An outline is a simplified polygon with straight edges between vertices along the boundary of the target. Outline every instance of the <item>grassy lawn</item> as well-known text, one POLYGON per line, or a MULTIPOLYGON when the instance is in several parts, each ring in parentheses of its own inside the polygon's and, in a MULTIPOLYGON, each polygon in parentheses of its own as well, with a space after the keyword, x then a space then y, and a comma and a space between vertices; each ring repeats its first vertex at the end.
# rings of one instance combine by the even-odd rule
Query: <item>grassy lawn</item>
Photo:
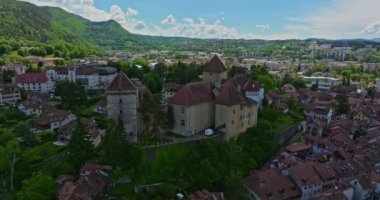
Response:
POLYGON ((295 121, 292 117, 285 114, 280 111, 269 108, 265 108, 259 116, 258 121, 258 123, 269 123, 273 129, 275 131, 278 133, 285 129, 291 125, 295 123, 295 121))
POLYGON ((126 183, 124 184, 118 184, 110 188, 109 195, 112 196, 121 197, 125 197, 133 198, 134 194, 134 184, 132 183, 126 183))

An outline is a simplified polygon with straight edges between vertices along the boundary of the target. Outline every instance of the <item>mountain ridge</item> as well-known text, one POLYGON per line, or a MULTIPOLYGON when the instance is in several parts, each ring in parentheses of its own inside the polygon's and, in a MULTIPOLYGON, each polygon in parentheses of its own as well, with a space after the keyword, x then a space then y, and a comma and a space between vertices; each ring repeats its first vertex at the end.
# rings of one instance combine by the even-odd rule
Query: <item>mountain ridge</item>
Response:
POLYGON ((119 50, 125 49, 130 50, 138 49, 147 45, 135 35, 124 29, 120 24, 113 20, 101 22, 93 22, 80 16, 68 12, 60 8, 44 6, 37 6, 31 3, 12 0, 0 0, 0 32, 0 36, 4 38, 10 38, 35 41, 49 43, 65 42, 74 45, 82 45, 96 47, 104 49, 119 50))

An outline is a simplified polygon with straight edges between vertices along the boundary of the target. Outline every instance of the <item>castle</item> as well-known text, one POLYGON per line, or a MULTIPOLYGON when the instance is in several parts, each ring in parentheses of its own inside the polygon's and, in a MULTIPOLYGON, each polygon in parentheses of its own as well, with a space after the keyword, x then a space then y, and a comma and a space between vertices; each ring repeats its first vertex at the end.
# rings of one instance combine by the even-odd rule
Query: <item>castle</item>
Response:
POLYGON ((258 82, 252 81, 248 77, 240 75, 228 80, 226 67, 219 57, 215 55, 210 61, 206 63, 203 73, 203 82, 191 83, 181 87, 172 97, 168 99, 169 106, 173 107, 175 122, 172 131, 186 137, 192 136, 199 133, 203 133, 204 130, 210 128, 226 133, 225 139, 236 138, 239 134, 243 132, 248 128, 257 124, 258 105, 259 106, 256 99, 263 100, 259 97, 256 97, 255 92, 263 97, 263 90, 258 82))

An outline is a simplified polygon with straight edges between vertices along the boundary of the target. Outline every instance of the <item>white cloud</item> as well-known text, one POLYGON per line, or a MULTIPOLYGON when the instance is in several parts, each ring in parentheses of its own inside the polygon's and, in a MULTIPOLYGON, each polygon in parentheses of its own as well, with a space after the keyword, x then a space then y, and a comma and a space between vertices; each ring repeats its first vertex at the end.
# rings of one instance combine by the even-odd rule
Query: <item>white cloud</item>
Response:
POLYGON ((112 19, 116 21, 122 25, 126 29, 134 33, 143 33, 148 28, 144 21, 139 20, 135 17, 138 15, 138 11, 128 7, 125 12, 119 5, 112 5, 109 10, 109 12, 99 9, 94 6, 94 0, 23 0, 25 1, 33 3, 40 6, 51 6, 60 7, 64 9, 69 12, 74 13, 88 19, 92 21, 106 21, 112 19))
POLYGON ((229 27, 222 25, 221 21, 217 20, 213 23, 207 23, 204 18, 198 18, 198 22, 195 22, 192 18, 188 18, 184 19, 184 23, 176 23, 174 27, 169 28, 165 29, 161 27, 156 26, 153 32, 160 35, 171 36, 176 36, 196 38, 234 38, 238 36, 237 30, 235 28, 229 27))
POLYGON ((378 22, 374 22, 367 25, 361 32, 363 34, 380 34, 380 21, 376 21, 378 22))
POLYGON ((190 18, 185 18, 184 21, 189 24, 193 24, 194 22, 194 20, 190 18))
POLYGON ((103 10, 97 9, 94 5, 94 4, 93 0, 23 0, 41 6, 49 6, 60 7, 72 13, 75 13, 81 16, 91 20, 94 21, 102 21, 109 20, 110 18, 110 14, 103 10))
POLYGON ((176 20, 174 16, 170 14, 171 15, 169 15, 161 21, 161 24, 165 24, 172 25, 176 23, 176 20))
POLYGON ((380 12, 377 11, 380 6, 380 0, 333 0, 330 6, 318 9, 305 16, 294 18, 288 18, 289 21, 293 20, 294 23, 298 22, 298 24, 289 24, 292 25, 299 25, 298 28, 303 26, 304 32, 302 33, 308 34, 308 37, 319 37, 335 39, 342 38, 372 37, 377 32, 373 29, 371 32, 371 26, 376 29, 376 22, 380 21, 380 12))
POLYGON ((266 31, 270 29, 270 25, 268 24, 259 24, 254 26, 262 31, 266 31))
POLYGON ((126 13, 126 17, 133 17, 138 15, 138 11, 131 8, 128 8, 126 13))

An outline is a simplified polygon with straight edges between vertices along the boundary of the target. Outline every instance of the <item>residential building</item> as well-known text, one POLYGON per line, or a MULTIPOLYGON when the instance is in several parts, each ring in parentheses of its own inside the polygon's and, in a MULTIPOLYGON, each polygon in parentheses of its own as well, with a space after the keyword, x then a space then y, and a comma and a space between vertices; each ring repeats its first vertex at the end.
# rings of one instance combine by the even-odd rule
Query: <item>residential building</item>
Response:
POLYGON ((31 91, 38 92, 47 93, 53 90, 54 83, 53 83, 45 73, 34 72, 32 73, 27 73, 20 75, 19 74, 16 78, 16 83, 19 87, 24 89, 27 91, 31 91))
POLYGON ((380 70, 380 63, 363 63, 363 70, 370 72, 374 72, 375 71, 380 70))
POLYGON ((35 126, 37 129, 53 131, 56 131, 68 123, 73 121, 77 119, 77 117, 73 114, 67 111, 61 110, 60 110, 46 116, 38 118, 35 121, 35 126))
POLYGON ((258 108, 256 102, 253 101, 245 96, 242 90, 239 90, 236 84, 232 79, 224 83, 221 89, 214 102, 215 104, 215 126, 217 130, 220 130, 226 133, 226 139, 237 138, 238 134, 243 132, 250 127, 254 126, 257 122, 257 118, 258 108))
POLYGON ((342 80, 337 78, 329 77, 321 77, 323 76, 315 77, 316 76, 311 77, 303 76, 302 79, 306 81, 308 81, 307 82, 306 86, 310 88, 314 86, 312 85, 316 85, 319 89, 328 90, 332 88, 334 86, 340 85, 342 84, 342 80))
POLYGON ((96 103, 94 108, 94 112, 98 114, 105 115, 107 114, 107 101, 102 100, 96 103))
POLYGON ((333 110, 330 102, 322 101, 318 101, 313 104, 306 105, 305 108, 304 113, 307 119, 311 121, 311 120, 318 119, 328 124, 329 124, 332 118, 333 110))
POLYGON ((15 75, 21 75, 25 73, 27 68, 24 64, 12 64, 8 65, 5 65, 1 67, 2 71, 13 71, 15 75))
POLYGON ((77 66, 73 67, 59 68, 50 69, 46 72, 50 79, 56 83, 60 81, 66 80, 71 82, 75 82, 80 84, 84 86, 86 90, 104 89, 113 81, 117 74, 117 68, 107 67, 89 66, 77 66))
POLYGON ((123 122, 126 133, 128 139, 133 142, 137 142, 139 138, 146 128, 144 124, 138 111, 140 103, 143 99, 145 95, 151 95, 150 91, 143 85, 137 81, 133 81, 126 76, 123 72, 119 72, 109 86, 106 91, 107 99, 107 114, 108 118, 116 121, 120 120, 123 122))
POLYGON ((297 199, 302 195, 296 184, 289 176, 282 175, 278 169, 266 169, 254 174, 247 177, 244 181, 244 188, 248 195, 248 200, 268 200, 273 199, 280 200, 297 199))
POLYGON ((101 165, 89 163, 85 163, 80 170, 80 175, 83 176, 87 176, 93 173, 105 173, 110 170, 112 170, 112 166, 106 165, 101 165))
POLYGON ((187 199, 190 200, 225 200, 224 193, 222 192, 212 192, 214 193, 207 191, 209 190, 204 189, 200 191, 197 191, 189 195, 187 199))
POLYGON ((49 114, 58 111, 58 109, 53 105, 48 102, 30 99, 30 100, 23 101, 23 102, 18 105, 18 109, 26 115, 28 116, 33 115, 39 116, 42 114, 49 114))
POLYGON ((204 68, 202 76, 203 80, 214 86, 218 88, 221 86, 222 80, 226 80, 227 78, 227 72, 226 68, 224 64, 216 54, 210 61, 205 64, 205 68, 204 68))
POLYGON ((17 101, 21 99, 20 93, 20 89, 14 84, 0 84, 0 106, 8 105, 12 105, 16 103, 17 101))
POLYGON ((181 85, 173 83, 168 83, 164 84, 162 91, 163 101, 163 103, 167 103, 169 99, 175 95, 176 93, 183 85, 181 85))
POLYGON ((262 108, 262 102, 264 98, 264 89, 260 81, 255 81, 250 79, 248 76, 244 75, 235 75, 235 76, 233 79, 237 85, 237 87, 243 91, 246 97, 256 102, 258 108, 262 108))
POLYGON ((322 191, 323 183, 323 181, 317 173, 314 168, 316 164, 312 162, 308 162, 306 163, 299 164, 297 165, 292 167, 288 170, 285 172, 287 173, 291 176, 302 193, 301 198, 303 200, 307 199, 311 199, 314 195, 322 191))
POLYGON ((294 93, 296 92, 296 88, 294 86, 290 84, 286 84, 281 87, 282 92, 287 93, 294 93))
POLYGON ((187 137, 203 131, 208 128, 212 128, 214 124, 215 106, 213 102, 215 96, 212 90, 212 86, 203 82, 194 83, 188 84, 182 87, 178 91, 173 97, 169 99, 169 104, 173 109, 174 114, 175 118, 175 122, 172 131, 176 133, 187 137))
POLYGON ((84 200, 93 200, 102 199, 108 190, 108 184, 109 186, 108 178, 106 175, 100 172, 95 172, 88 175, 82 177, 78 180, 74 182, 74 180, 70 178, 68 179, 60 179, 59 184, 58 196, 58 200, 75 200, 79 199, 84 200))
POLYGON ((18 105, 18 109, 26 115, 28 116, 35 115, 39 116, 42 112, 42 107, 41 103, 37 101, 28 100, 23 102, 18 105))

